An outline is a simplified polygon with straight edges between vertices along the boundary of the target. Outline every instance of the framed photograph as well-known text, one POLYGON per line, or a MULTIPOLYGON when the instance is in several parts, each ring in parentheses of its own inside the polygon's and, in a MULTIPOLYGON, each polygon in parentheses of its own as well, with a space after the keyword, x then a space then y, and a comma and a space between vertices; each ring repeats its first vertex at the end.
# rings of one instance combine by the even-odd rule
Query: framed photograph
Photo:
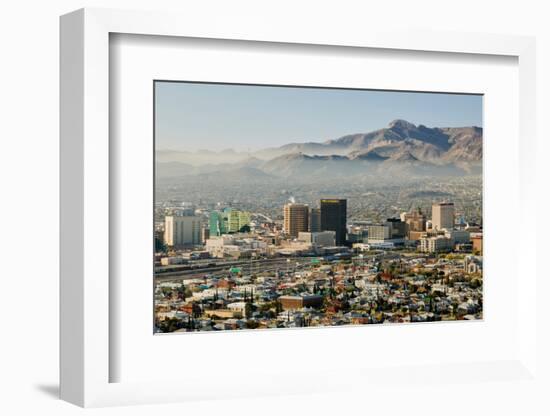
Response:
POLYGON ((537 270, 531 247, 537 236, 526 213, 533 200, 535 90, 533 38, 511 36, 370 30, 344 34, 324 30, 248 26, 244 18, 238 34, 230 23, 207 29, 190 16, 86 9, 61 17, 61 397, 82 407, 276 395, 342 392, 367 395, 380 406, 390 390, 410 394, 416 389, 437 388, 442 404, 457 392, 449 381, 485 392, 488 401, 499 396, 504 380, 512 391, 539 389, 536 355, 537 270), (510 248, 510 217, 520 230, 510 248))

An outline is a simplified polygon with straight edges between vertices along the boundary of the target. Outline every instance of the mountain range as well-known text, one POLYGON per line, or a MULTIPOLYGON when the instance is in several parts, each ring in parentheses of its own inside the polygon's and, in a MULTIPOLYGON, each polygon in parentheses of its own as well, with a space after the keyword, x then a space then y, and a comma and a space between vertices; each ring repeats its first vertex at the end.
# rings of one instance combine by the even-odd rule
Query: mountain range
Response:
POLYGON ((195 152, 179 152, 157 151, 157 177, 173 177, 195 175, 211 176, 219 174, 228 175, 236 180, 252 175, 257 178, 287 178, 292 176, 301 177, 328 175, 333 177, 378 174, 425 176, 430 175, 459 175, 480 173, 482 162, 482 127, 438 127, 430 128, 423 125, 416 125, 404 120, 398 119, 389 123, 387 127, 366 133, 351 134, 338 138, 321 142, 291 143, 278 147, 263 149, 253 153, 236 152, 231 150, 225 150, 221 152, 203 151, 195 152))

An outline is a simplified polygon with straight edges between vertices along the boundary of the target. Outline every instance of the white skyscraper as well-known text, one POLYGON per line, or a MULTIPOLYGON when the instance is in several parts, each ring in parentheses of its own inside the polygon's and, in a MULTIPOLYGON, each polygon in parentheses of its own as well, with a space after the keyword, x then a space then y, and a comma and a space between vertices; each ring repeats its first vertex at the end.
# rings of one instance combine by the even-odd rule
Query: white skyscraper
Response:
POLYGON ((165 244, 172 247, 193 245, 197 245, 201 243, 201 225, 200 218, 196 216, 177 216, 171 215, 165 217, 165 244))
POLYGON ((432 205, 432 229, 439 231, 445 229, 452 230, 454 226, 454 220, 455 214, 454 203, 450 202, 444 203, 437 203, 432 205))

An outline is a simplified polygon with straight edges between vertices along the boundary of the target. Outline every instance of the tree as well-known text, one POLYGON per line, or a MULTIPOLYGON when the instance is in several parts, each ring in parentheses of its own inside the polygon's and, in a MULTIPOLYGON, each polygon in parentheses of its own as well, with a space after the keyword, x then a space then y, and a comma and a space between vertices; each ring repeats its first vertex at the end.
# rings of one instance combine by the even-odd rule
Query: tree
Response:
POLYGON ((480 288, 482 284, 480 279, 474 278, 469 283, 470 288, 475 289, 480 288))
POLYGON ((178 298, 182 299, 184 302, 186 299, 186 289, 184 283, 182 283, 178 289, 177 291, 178 295, 178 298))
POLYGON ((186 325, 183 321, 176 318, 168 318, 158 322, 157 325, 160 331, 166 333, 173 332, 177 330, 186 326, 186 325))
POLYGON ((259 323, 257 321, 251 320, 247 320, 246 324, 245 325, 247 329, 257 329, 259 327, 259 323))
POLYGON ((245 306, 245 315, 246 319, 250 319, 252 315, 252 310, 253 308, 251 303, 246 303, 245 306))

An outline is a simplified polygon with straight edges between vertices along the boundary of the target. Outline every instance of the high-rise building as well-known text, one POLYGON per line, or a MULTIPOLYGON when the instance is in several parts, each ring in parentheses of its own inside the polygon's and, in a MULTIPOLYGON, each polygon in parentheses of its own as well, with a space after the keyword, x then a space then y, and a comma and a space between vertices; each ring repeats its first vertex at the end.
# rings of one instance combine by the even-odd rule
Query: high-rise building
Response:
POLYGON ((285 233, 292 237, 298 237, 299 232, 307 232, 309 227, 309 208, 306 204, 289 203, 284 206, 284 223, 283 225, 285 233))
POLYGON ((209 224, 210 236, 220 236, 227 233, 227 213, 218 211, 212 211, 210 215, 209 224))
POLYGON ((347 199, 321 199, 320 203, 321 217, 321 231, 335 231, 336 245, 340 246, 345 244, 346 240, 347 210, 347 199))
POLYGON ((444 203, 437 203, 432 205, 432 228, 437 231, 440 231, 444 229, 451 230, 454 228, 454 222, 455 212, 454 203, 450 202, 446 202, 444 203))
POLYGON ((186 216, 170 215, 165 217, 165 229, 164 240, 166 245, 170 247, 179 247, 184 246, 197 245, 201 243, 201 226, 200 217, 196 216, 186 216))
POLYGON ((420 208, 416 208, 418 209, 402 214, 402 220, 407 224, 409 232, 418 232, 426 230, 426 216, 422 212, 420 208))
POLYGON ((247 227, 249 227, 250 221, 250 215, 248 212, 236 210, 231 208, 227 208, 222 211, 212 211, 210 215, 209 226, 211 236, 219 236, 228 233, 235 233, 244 231, 248 231, 247 227))
POLYGON ((321 212, 320 208, 310 208, 309 217, 309 231, 312 232, 320 232, 321 230, 321 212))

